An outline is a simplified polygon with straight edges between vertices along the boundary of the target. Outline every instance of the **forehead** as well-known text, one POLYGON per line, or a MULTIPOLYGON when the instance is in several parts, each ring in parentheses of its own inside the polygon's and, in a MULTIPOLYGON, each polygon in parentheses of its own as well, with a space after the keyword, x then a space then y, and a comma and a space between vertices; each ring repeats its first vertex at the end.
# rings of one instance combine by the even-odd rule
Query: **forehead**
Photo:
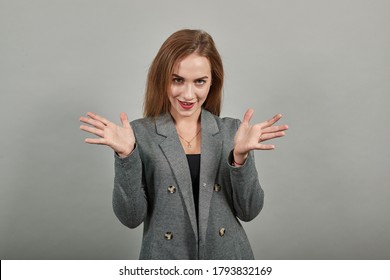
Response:
POLYGON ((183 77, 194 77, 209 76, 211 73, 211 68, 210 61, 205 57, 194 53, 189 55, 181 60, 175 64, 174 69, 174 74, 176 74, 183 77))

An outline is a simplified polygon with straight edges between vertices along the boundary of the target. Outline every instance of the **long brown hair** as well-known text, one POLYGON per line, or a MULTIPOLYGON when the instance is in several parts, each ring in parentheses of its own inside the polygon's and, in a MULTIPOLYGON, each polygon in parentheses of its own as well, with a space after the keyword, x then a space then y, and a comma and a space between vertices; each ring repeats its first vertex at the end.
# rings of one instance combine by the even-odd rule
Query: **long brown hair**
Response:
POLYGON ((215 115, 219 116, 221 108, 222 98, 222 92, 224 76, 223 66, 221 58, 216 48, 212 37, 207 33, 201 30, 182 29, 174 33, 164 42, 153 61, 149 69, 144 102, 144 117, 151 117, 155 118, 161 114, 169 112, 170 104, 167 94, 167 90, 171 83, 173 71, 175 64, 189 55, 194 53, 205 57, 210 61, 212 78, 211 76, 212 85, 205 101, 203 107, 215 115))

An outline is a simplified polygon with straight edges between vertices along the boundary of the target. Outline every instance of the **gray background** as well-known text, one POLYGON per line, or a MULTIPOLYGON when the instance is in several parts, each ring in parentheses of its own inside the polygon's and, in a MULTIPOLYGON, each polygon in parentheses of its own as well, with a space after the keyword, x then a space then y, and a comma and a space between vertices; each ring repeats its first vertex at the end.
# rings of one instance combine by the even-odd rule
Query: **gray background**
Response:
POLYGON ((222 116, 241 117, 249 106, 255 109, 255 121, 260 122, 278 113, 284 114, 284 123, 291 125, 286 138, 273 141, 278 146, 274 152, 256 152, 256 161, 266 198, 264 210, 254 221, 244 224, 257 259, 390 259, 390 172, 389 125, 390 55, 390 2, 377 0, 182 1, 68 0, 0 0, 0 124, 0 259, 137 259, 140 247, 142 226, 132 231, 121 225, 114 215, 111 206, 113 179, 113 152, 105 147, 87 145, 83 141, 87 135, 79 130, 79 117, 89 111, 95 111, 118 123, 121 110, 127 112, 130 119, 141 118, 144 88, 147 70, 160 45, 173 32, 182 28, 202 28, 213 36, 223 58, 226 71, 226 81, 222 116))

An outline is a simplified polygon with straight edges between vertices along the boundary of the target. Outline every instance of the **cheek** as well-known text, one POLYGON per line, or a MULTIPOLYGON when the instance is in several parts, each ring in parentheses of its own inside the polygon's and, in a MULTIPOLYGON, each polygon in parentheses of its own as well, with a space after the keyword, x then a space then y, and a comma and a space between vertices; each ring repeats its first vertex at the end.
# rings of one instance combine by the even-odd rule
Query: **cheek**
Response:
POLYGON ((168 91, 168 96, 169 98, 173 98, 177 97, 180 93, 180 91, 177 86, 171 86, 168 91))
POLYGON ((198 91, 198 98, 204 100, 206 99, 209 93, 210 89, 210 87, 208 87, 203 89, 202 89, 198 91))

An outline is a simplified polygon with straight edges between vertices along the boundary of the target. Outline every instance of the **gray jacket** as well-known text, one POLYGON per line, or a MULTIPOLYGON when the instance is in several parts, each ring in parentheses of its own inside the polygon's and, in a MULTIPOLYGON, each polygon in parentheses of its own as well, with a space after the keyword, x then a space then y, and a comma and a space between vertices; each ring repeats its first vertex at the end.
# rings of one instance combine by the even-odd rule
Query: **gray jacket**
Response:
POLYGON ((202 108, 201 118, 202 134, 199 197, 199 220, 197 221, 192 191, 191 177, 187 160, 170 114, 162 115, 154 121, 148 117, 130 122, 136 138, 136 147, 130 156, 123 158, 115 157, 115 180, 113 194, 113 209, 119 220, 127 227, 134 228, 144 222, 143 238, 140 259, 254 259, 248 239, 238 219, 245 221, 249 221, 256 217, 263 207, 264 194, 259 182, 252 151, 242 167, 231 166, 231 161, 234 136, 240 124, 240 120, 229 118, 219 118, 202 108))

